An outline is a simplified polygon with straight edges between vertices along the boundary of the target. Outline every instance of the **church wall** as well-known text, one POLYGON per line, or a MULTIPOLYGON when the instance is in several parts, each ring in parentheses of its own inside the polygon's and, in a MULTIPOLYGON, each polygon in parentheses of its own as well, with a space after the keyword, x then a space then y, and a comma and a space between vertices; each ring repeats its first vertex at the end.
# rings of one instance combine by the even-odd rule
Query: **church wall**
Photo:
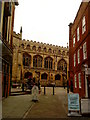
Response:
POLYGON ((24 83, 27 78, 25 78, 25 73, 30 72, 28 73, 32 73, 32 78, 35 77, 37 81, 39 78, 40 80, 40 82, 42 86, 45 85, 47 86, 49 84, 55 83, 57 87, 58 86, 63 86, 64 76, 63 78, 64 71, 58 70, 57 69, 58 63, 60 60, 64 60, 66 62, 67 66, 67 73, 66 77, 65 82, 67 82, 68 76, 69 57, 68 54, 69 49, 67 45, 67 49, 66 47, 57 46, 50 44, 35 42, 37 41, 22 40, 21 34, 16 34, 14 31, 13 40, 13 65, 12 70, 13 76, 12 74, 13 79, 12 77, 13 82, 15 81, 20 82, 24 81, 24 83), (42 59, 42 67, 34 67, 34 65, 33 60, 35 56, 40 56, 42 59), (30 64, 27 66, 23 65, 23 56, 24 54, 30 56, 30 64), (45 59, 48 59, 49 57, 52 61, 52 69, 48 68, 45 68, 44 61, 45 63, 45 59), (47 79, 42 79, 42 74, 45 74, 43 73, 47 74, 47 79), (55 76, 59 74, 60 76, 60 80, 55 80, 55 76), (46 47, 46 52, 45 50, 46 47))

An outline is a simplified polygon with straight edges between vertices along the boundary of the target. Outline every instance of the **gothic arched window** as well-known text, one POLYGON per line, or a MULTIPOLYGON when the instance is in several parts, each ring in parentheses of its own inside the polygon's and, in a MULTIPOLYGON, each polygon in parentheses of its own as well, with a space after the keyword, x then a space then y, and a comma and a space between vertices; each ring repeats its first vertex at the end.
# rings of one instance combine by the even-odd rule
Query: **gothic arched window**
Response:
POLYGON ((58 54, 61 54, 61 52, 62 51, 58 50, 58 54))
POLYGON ((40 52, 41 51, 41 47, 38 47, 38 51, 40 52))
POLYGON ((24 44, 22 42, 21 46, 24 50, 24 44))
POLYGON ((34 46, 33 45, 32 50, 36 51, 36 46, 34 46))
POLYGON ((44 47, 44 52, 46 52, 46 47, 44 47))
POLYGON ((31 56, 29 54, 25 53, 23 55, 23 65, 26 66, 30 66, 31 62, 31 56))
POLYGON ((38 55, 35 55, 33 58, 33 67, 42 67, 42 57, 38 55))
POLYGON ((60 70, 66 73, 67 73, 67 64, 65 60, 63 59, 59 61, 57 66, 57 70, 60 70))
POLYGON ((62 53, 63 57, 65 55, 65 51, 63 51, 62 53))
POLYGON ((69 56, 69 52, 67 52, 67 56, 69 56))
POLYGON ((30 45, 28 44, 26 48, 27 49, 29 50, 30 49, 30 45))
POLYGON ((50 47, 48 51, 50 53, 52 53, 52 49, 50 47))
POLYGON ((44 67, 50 69, 52 69, 53 63, 53 59, 50 57, 48 57, 44 59, 44 67))

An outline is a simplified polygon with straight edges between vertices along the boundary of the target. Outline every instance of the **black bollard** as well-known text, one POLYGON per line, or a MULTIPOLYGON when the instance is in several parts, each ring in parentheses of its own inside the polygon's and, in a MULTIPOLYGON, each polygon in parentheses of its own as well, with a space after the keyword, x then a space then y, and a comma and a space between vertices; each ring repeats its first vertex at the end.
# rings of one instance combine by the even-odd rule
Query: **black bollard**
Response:
POLYGON ((24 83, 22 83, 22 92, 24 92, 24 83))
POLYGON ((67 93, 69 93, 69 86, 67 86, 67 93))
POLYGON ((69 89, 68 88, 67 93, 69 93, 69 89))
POLYGON ((54 94, 54 85, 53 87, 53 96, 54 94))
POLYGON ((69 93, 69 82, 67 80, 67 93, 69 93))
POLYGON ((44 85, 44 96, 46 94, 45 87, 44 85))

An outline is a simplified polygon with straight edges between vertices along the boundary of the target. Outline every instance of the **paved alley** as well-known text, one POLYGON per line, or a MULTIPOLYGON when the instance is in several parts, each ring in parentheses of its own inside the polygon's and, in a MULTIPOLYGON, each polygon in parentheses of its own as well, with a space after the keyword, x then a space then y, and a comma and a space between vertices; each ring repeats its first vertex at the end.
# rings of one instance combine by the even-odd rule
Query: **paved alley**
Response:
POLYGON ((52 86, 51 88, 47 87, 49 88, 46 88, 46 93, 44 96, 44 89, 42 88, 41 94, 39 96, 39 101, 35 103, 36 102, 32 102, 32 95, 28 94, 26 95, 10 96, 7 98, 3 100, 3 106, 2 104, 3 108, 2 110, 3 114, 3 118, 66 118, 67 116, 68 109, 67 102, 67 90, 63 88, 56 87, 55 90, 55 95, 53 95, 53 90, 52 86))

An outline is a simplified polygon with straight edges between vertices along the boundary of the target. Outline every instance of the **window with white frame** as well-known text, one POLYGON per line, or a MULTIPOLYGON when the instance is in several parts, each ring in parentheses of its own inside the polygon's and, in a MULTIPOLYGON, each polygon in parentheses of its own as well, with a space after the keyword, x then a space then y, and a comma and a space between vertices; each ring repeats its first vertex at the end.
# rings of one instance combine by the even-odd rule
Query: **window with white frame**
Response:
POLYGON ((78 78, 79 84, 79 88, 81 88, 81 73, 78 73, 78 78))
POLYGON ((75 45, 75 35, 74 33, 73 40, 73 48, 75 45))
POLYGON ((77 53, 78 65, 80 62, 80 49, 78 49, 77 53))
POLYGON ((74 54, 74 68, 76 65, 76 54, 74 54))
POLYGON ((77 29, 77 40, 78 42, 80 38, 79 31, 79 26, 77 29))
POLYGON ((83 59, 86 59, 87 57, 87 46, 86 41, 83 45, 83 59))
POLYGON ((86 21, 85 16, 83 16, 82 23, 82 34, 84 34, 86 30, 86 21))
POLYGON ((75 88, 77 88, 77 84, 76 73, 74 76, 75 86, 75 88))

